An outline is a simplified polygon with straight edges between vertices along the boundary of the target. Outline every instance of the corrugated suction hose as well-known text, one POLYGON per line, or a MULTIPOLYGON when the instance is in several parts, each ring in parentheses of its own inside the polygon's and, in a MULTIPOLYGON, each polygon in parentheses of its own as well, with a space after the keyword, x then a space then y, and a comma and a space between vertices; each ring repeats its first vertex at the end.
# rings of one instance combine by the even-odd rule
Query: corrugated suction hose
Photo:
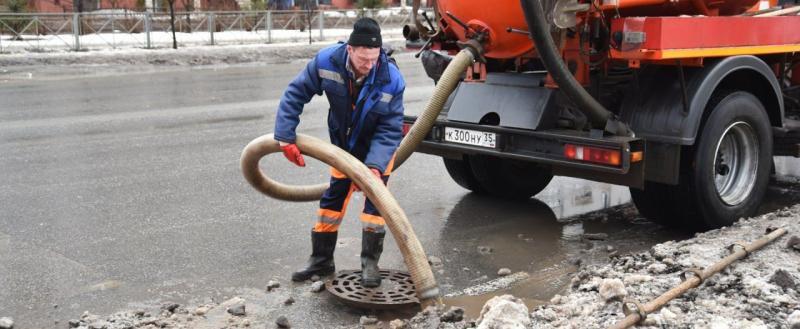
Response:
MULTIPOLYGON (((404 212, 381 180, 377 179, 363 163, 342 149, 322 140, 302 134, 297 134, 296 144, 303 154, 317 159, 339 170, 356 183, 374 204, 384 218, 389 229, 397 243, 416 288, 417 295, 423 307, 441 303, 438 288, 425 253, 404 212)), ((268 154, 281 152, 278 142, 274 139, 273 134, 267 134, 252 141, 244 148, 241 158, 241 166, 244 177, 255 189, 273 198, 289 201, 312 201, 320 199, 328 184, 310 185, 287 185, 266 177, 259 166, 260 159, 268 154)), ((461 75, 475 59, 472 50, 463 49, 449 64, 438 83, 425 109, 402 141, 395 156, 395 168, 399 167, 412 153, 430 131, 444 104, 459 82, 461 75)))
POLYGON ((520 0, 526 22, 530 30, 530 34, 542 63, 560 88, 569 98, 591 121, 598 128, 602 128, 611 133, 624 136, 633 136, 633 133, 627 125, 616 120, 614 114, 601 105, 575 78, 561 57, 561 51, 555 44, 550 33, 550 26, 547 22, 542 0, 520 0))

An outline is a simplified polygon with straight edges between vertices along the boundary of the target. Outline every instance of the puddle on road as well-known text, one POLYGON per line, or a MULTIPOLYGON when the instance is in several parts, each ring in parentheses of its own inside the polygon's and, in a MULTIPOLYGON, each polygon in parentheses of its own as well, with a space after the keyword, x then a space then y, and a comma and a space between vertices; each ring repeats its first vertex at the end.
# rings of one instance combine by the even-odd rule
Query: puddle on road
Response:
MULTIPOLYGON (((470 195, 465 196, 453 209, 441 234, 441 258, 445 261, 436 278, 448 293, 458 295, 446 298, 446 304, 463 307, 468 317, 477 318, 484 303, 493 297, 505 294, 511 294, 523 299, 530 309, 543 304, 565 288, 579 263, 606 263, 610 253, 608 245, 614 250, 629 252, 645 250, 654 244, 671 239, 686 237, 684 233, 670 231, 650 223, 634 223, 636 213, 631 206, 623 206, 597 213, 559 219, 552 205, 533 199, 523 202, 513 202, 470 195), (473 286, 497 278, 497 271, 501 268, 508 268, 515 272, 521 271, 529 274, 528 278, 477 296, 464 294, 463 283, 468 282, 473 286), (582 238, 584 233, 605 233, 609 237, 600 241, 591 241, 582 238), (477 250, 491 247, 491 253, 483 255, 477 250), (468 270, 463 264, 470 264, 468 270)), ((615 200, 625 199, 609 193, 604 197, 595 197, 614 190, 605 185, 599 191, 593 190, 570 199, 587 205, 615 200)), ((562 201, 554 205, 558 208, 573 201, 562 201)), ((562 187, 558 193, 564 193, 568 189, 562 187)))
MULTIPOLYGON (((520 202, 469 194, 464 195, 446 215, 445 223, 439 233, 437 248, 425 249, 428 254, 441 259, 441 264, 432 268, 445 296, 445 305, 464 307, 466 318, 476 319, 486 301, 496 296, 511 294, 523 300, 530 310, 545 303, 565 288, 579 264, 607 262, 609 256, 608 245, 615 245, 614 250, 639 251, 659 242, 675 238, 677 234, 650 223, 633 223, 636 213, 630 206, 621 206, 600 212, 593 211, 627 203, 630 197, 626 188, 568 178, 556 178, 550 187, 534 199, 520 202), (582 238, 584 233, 604 233, 609 236, 603 241, 588 241, 582 238), (513 274, 507 277, 497 275, 499 268, 509 268, 513 274), (520 274, 520 278, 504 280, 520 274), (587 212, 591 213, 575 217, 587 212)), ((414 311, 377 312, 377 317, 385 322, 398 318, 413 316, 414 311)))
POLYGON ((627 187, 564 177, 555 177, 549 186, 535 197, 537 199, 547 204, 557 218, 566 218, 630 202, 630 194, 627 187))
POLYGON ((523 301, 523 302, 530 311, 539 306, 547 303, 547 300, 540 300, 517 296, 524 296, 525 291, 520 289, 514 289, 514 291, 498 291, 476 296, 464 296, 448 298, 444 300, 444 305, 459 307, 464 309, 464 315, 465 319, 471 319, 475 320, 479 317, 484 304, 491 299, 495 297, 507 294, 511 294, 523 301))
POLYGON ((538 272, 533 276, 524 272, 519 272, 514 274, 525 274, 524 279, 513 282, 504 288, 491 291, 476 295, 468 294, 444 298, 444 304, 450 306, 455 306, 464 308, 466 318, 477 319, 484 304, 489 300, 497 296, 501 296, 507 294, 511 294, 521 299, 530 310, 547 303, 551 297, 557 293, 560 289, 560 285, 555 285, 552 283, 560 282, 571 273, 575 271, 576 267, 568 265, 548 269, 538 272))

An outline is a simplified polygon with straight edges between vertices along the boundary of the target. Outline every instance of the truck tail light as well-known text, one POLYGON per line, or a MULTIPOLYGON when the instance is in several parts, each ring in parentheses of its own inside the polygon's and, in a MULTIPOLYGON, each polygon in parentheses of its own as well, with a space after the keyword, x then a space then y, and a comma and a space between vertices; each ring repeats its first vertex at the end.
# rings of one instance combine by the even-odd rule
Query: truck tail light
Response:
POLYGON ((402 128, 402 135, 405 136, 407 135, 411 128, 412 124, 410 123, 404 122, 402 128))
POLYGON ((620 166, 622 162, 621 159, 622 156, 619 150, 608 149, 586 146, 570 144, 564 144, 564 156, 568 159, 602 164, 614 166, 620 166))

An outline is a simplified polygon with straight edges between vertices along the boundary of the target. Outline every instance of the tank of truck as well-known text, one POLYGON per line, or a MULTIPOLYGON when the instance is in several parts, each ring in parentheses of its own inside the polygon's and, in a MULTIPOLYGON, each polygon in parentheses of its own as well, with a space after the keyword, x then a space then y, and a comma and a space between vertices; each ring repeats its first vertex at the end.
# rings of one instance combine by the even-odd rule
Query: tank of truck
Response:
MULTIPOLYGON (((481 0, 437 0, 436 5, 441 16, 440 25, 445 33, 454 39, 465 41, 467 33, 448 13, 477 31, 488 31, 488 39, 485 45, 486 49, 485 56, 489 58, 504 59, 518 57, 534 49, 533 43, 524 32, 527 28, 519 0, 499 0, 488 2, 481 0), (508 31, 513 28, 517 31, 508 31)), ((758 4, 758 0, 727 0, 723 1, 713 0, 608 0, 601 2, 602 8, 607 11, 619 12, 623 16, 664 16, 693 15, 724 16, 741 14, 758 4)), ((551 12, 555 6, 552 1, 544 1, 545 8, 551 12)))

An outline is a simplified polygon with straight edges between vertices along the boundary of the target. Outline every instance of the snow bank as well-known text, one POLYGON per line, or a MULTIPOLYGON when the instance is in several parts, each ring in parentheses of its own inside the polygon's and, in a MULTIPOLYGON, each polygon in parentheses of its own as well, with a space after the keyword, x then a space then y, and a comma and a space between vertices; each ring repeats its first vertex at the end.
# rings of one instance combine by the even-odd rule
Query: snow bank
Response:
POLYGON ((792 236, 800 234, 800 205, 777 212, 741 221, 730 227, 698 234, 694 238, 678 242, 672 241, 657 245, 648 252, 620 257, 605 266, 591 266, 584 268, 575 275, 565 295, 554 297, 549 304, 531 312, 532 328, 606 328, 624 317, 621 300, 603 298, 601 282, 605 280, 621 280, 627 293, 626 299, 644 303, 658 296, 681 282, 680 273, 691 267, 707 267, 728 255, 727 246, 740 241, 749 242, 760 238, 768 227, 784 227, 789 233, 710 278, 698 287, 669 303, 662 309, 648 316, 642 328, 791 328, 796 320, 789 317, 800 309, 800 296, 797 283, 800 278, 800 250, 786 244, 792 236))
MULTIPOLYGON (((335 40, 310 44, 299 43, 256 45, 206 46, 184 47, 177 49, 145 49, 137 48, 115 49, 104 49, 87 52, 72 52, 66 51, 35 53, 19 53, 0 55, 0 75, 5 70, 17 70, 22 69, 35 71, 44 69, 48 66, 71 66, 76 65, 89 66, 95 69, 101 69, 107 67, 130 66, 140 70, 147 65, 164 66, 185 66, 253 63, 267 64, 282 63, 298 59, 307 60, 320 49, 335 43, 335 40)), ((397 50, 403 50, 404 42, 400 39, 387 39, 383 42, 397 50)))

